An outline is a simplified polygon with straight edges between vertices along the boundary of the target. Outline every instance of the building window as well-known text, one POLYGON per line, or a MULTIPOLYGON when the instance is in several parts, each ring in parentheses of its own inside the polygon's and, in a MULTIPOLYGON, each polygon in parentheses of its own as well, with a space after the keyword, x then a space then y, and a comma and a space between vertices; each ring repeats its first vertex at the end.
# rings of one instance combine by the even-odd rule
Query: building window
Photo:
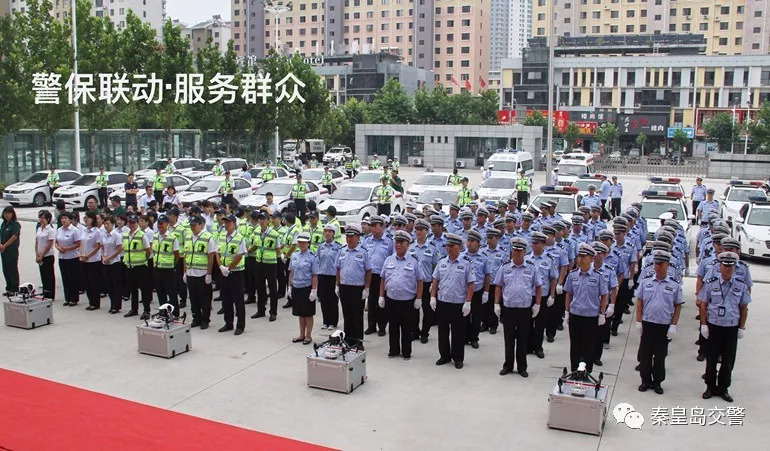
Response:
POLYGON ((719 29, 724 31, 729 29, 729 23, 727 22, 720 22, 720 27, 719 29))
POLYGON ((670 11, 669 15, 672 17, 675 17, 677 15, 677 11, 676 8, 671 8, 670 11))
POLYGON ((581 25, 579 29, 581 34, 586 34, 586 27, 581 25))
POLYGON ((611 18, 619 18, 619 11, 611 11, 611 18))
MULTIPOLYGON (((571 23, 571 19, 569 18, 564 18, 564 23, 567 24, 571 23)), ((565 37, 568 37, 566 33, 565 32, 565 37)))
POLYGON ((743 30, 743 22, 736 22, 736 30, 743 30))
POLYGON ((662 16, 660 15, 655 15, 654 18, 655 21, 660 21, 662 20, 662 16))
POLYGON ((451 7, 447 7, 447 14, 454 14, 454 7, 450 6, 451 7))
POLYGON ((580 15, 580 19, 583 20, 587 19, 587 12, 581 12, 580 15))
POLYGON ((461 8, 462 13, 470 13, 471 11, 471 7, 469 6, 462 6, 462 10, 461 8))
POLYGON ((719 38, 719 42, 718 40, 720 46, 724 46, 727 45, 728 41, 728 39, 726 38, 719 38))
POLYGON ((700 8, 700 14, 703 15, 708 15, 709 13, 709 8, 707 7, 702 7, 704 8, 700 8))
POLYGON ((461 67, 468 68, 466 67, 470 67, 470 61, 468 60, 462 60, 461 63, 461 67))
POLYGON ((730 11, 730 10, 729 6, 722 6, 720 9, 720 13, 724 15, 728 15, 730 11))
POLYGON ((647 25, 643 24, 639 26, 641 27, 640 28, 639 32, 641 33, 645 33, 647 30, 647 25))
POLYGON ((760 48, 759 43, 753 43, 752 45, 752 49, 754 50, 758 50, 760 48))
POLYGON ((470 40, 470 33, 462 33, 461 36, 461 40, 470 40))
POLYGON ((454 21, 452 20, 448 20, 447 23, 447 27, 454 27, 454 21))
POLYGON ((610 33, 617 33, 618 31, 618 27, 617 25, 613 25, 611 26, 610 27, 610 33))
POLYGON ((542 21, 545 20, 545 13, 538 13, 537 15, 537 19, 538 21, 542 21))
POLYGON ((537 35, 539 36, 543 36, 545 35, 544 30, 545 30, 544 27, 538 27, 537 30, 537 35))
POLYGON ((626 18, 631 18, 635 17, 635 10, 627 10, 626 18))
POLYGON ((670 24, 669 27, 669 31, 672 32, 676 32, 676 24, 670 24))
POLYGON ((471 23, 470 19, 463 19, 461 23, 461 24, 463 27, 467 27, 471 25, 471 23))
POLYGON ((685 32, 689 32, 690 30, 690 23, 683 23, 682 26, 682 31, 685 32))
POLYGON ((708 23, 704 23, 706 22, 699 24, 699 30, 702 31, 708 31, 708 23))
POLYGON ((757 18, 762 17, 762 11, 760 10, 754 12, 754 17, 757 18))
POLYGON ((446 67, 449 68, 453 68, 453 60, 452 62, 451 60, 446 62, 446 67))
POLYGON ((599 11, 596 11, 592 12, 592 18, 595 19, 600 19, 601 17, 601 12, 599 11))
POLYGON ((436 47, 434 50, 434 54, 439 55, 440 55, 441 51, 440 52, 440 47, 436 47))
POLYGON ((737 13, 740 14, 744 14, 744 6, 737 6, 737 13))
POLYGON ((446 38, 448 42, 453 42, 453 34, 451 33, 449 34, 447 34, 446 38))
POLYGON ((738 37, 736 37, 735 40, 735 45, 742 45, 742 38, 738 37))

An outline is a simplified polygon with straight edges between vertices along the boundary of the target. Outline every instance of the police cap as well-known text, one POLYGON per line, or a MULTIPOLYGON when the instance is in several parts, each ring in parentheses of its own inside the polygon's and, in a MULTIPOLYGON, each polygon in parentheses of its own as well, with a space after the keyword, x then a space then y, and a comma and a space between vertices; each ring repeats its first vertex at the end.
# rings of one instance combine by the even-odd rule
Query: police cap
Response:
POLYGON ((400 230, 395 233, 394 238, 397 241, 406 241, 407 243, 411 243, 412 239, 411 235, 407 232, 402 230, 400 230))
POLYGON ((468 241, 473 240, 480 242, 482 241, 482 238, 481 233, 475 230, 471 230, 467 232, 467 239, 468 241))
POLYGON ((452 233, 448 233, 444 235, 446 237, 446 241, 447 245, 462 245, 462 241, 463 241, 461 236, 452 233))

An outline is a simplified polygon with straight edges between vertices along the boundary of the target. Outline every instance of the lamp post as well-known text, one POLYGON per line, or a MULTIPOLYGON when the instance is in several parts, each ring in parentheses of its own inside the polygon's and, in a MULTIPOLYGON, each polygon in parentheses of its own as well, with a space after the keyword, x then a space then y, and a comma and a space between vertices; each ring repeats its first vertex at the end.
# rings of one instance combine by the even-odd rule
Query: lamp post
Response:
MULTIPOLYGON (((263 3, 265 11, 273 15, 275 19, 275 50, 280 55, 283 53, 280 49, 279 27, 280 23, 280 17, 292 9, 292 1, 275 0, 277 1, 267 0, 263 3)), ((275 133, 276 163, 277 164, 282 155, 281 153, 279 127, 276 126, 275 133)))
POLYGON ((546 181, 552 172, 553 163, 552 161, 553 155, 553 123, 554 91, 553 93, 554 63, 555 53, 554 48, 555 28, 553 19, 554 9, 554 0, 547 0, 547 8, 549 32, 547 37, 548 41, 548 75, 547 79, 548 83, 548 107, 547 130, 547 147, 546 170, 546 181))
MULTIPOLYGON (((74 144, 74 153, 73 157, 74 161, 74 170, 81 173, 80 142, 79 105, 77 98, 75 96, 74 125, 75 123, 74 144)), ((77 28, 76 24, 77 14, 76 6, 77 0, 71 0, 72 10, 71 8, 72 26, 73 30, 72 35, 73 55, 74 57, 73 72, 74 79, 77 83, 78 67, 77 38, 77 28)))

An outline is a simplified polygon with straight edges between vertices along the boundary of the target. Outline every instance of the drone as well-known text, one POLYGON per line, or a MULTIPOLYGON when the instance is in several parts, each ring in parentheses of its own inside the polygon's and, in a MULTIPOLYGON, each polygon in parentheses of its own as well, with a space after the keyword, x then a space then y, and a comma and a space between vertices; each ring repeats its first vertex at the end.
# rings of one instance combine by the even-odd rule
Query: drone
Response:
MULTIPOLYGON (((600 372, 598 379, 593 377, 590 373, 587 372, 585 362, 580 362, 577 370, 570 373, 569 374, 564 366, 562 375, 558 380, 559 393, 563 394, 562 385, 569 382, 586 382, 595 384, 594 398, 598 398, 599 391, 601 387, 601 383, 603 379, 603 372, 600 372)), ((586 393, 584 388, 580 385, 573 385, 571 388, 571 395, 578 397, 584 397, 586 393)))
POLYGON ((345 338, 345 333, 340 330, 335 330, 326 342, 319 344, 313 344, 315 355, 316 357, 320 357, 318 350, 323 348, 323 357, 330 360, 335 360, 342 355, 344 359, 344 355, 349 352, 354 352, 360 348, 358 343, 354 346, 349 345, 345 338))
POLYGON ((20 284, 18 291, 14 293, 6 293, 6 297, 12 302, 28 303, 27 301, 34 298, 36 290, 34 284, 29 282, 20 284))
MULTIPOLYGON (((165 303, 159 307, 159 311, 151 316, 150 320, 145 320, 145 324, 146 326, 159 329, 164 328, 169 329, 172 323, 179 321, 179 317, 174 316, 174 306, 168 303, 165 303)), ((185 323, 187 314, 184 312, 181 317, 181 324, 185 323)))

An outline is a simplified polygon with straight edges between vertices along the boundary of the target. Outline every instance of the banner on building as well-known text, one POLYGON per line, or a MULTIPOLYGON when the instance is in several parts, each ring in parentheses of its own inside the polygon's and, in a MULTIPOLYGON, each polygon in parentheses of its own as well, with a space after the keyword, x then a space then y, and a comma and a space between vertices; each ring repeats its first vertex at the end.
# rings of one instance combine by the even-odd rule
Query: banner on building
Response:
POLYGON ((665 136, 667 132, 669 114, 619 114, 617 123, 618 131, 619 136, 644 134, 650 136, 665 136))
POLYGON ((581 135, 594 135, 598 126, 598 122, 588 121, 575 121, 574 123, 578 126, 581 135))

